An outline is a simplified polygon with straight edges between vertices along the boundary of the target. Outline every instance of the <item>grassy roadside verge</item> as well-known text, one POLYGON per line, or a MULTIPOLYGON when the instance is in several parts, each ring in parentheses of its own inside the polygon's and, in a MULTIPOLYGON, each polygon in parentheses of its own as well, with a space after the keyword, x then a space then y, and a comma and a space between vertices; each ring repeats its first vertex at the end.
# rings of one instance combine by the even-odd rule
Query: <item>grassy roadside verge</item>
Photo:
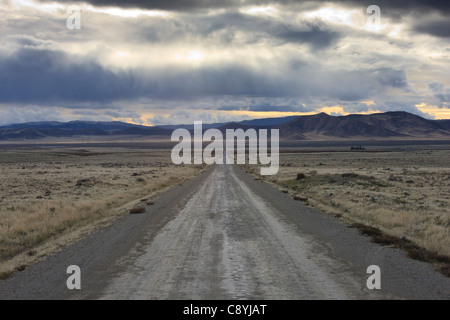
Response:
POLYGON ((305 161, 301 163, 290 157, 289 162, 281 160, 280 173, 276 176, 260 176, 258 167, 245 165, 241 167, 256 179, 268 183, 277 188, 282 192, 287 193, 295 200, 303 202, 307 205, 315 208, 324 213, 345 221, 351 227, 357 228, 363 234, 371 237, 371 241, 386 246, 396 247, 405 251, 408 257, 433 264, 437 270, 448 277, 450 273, 449 236, 449 216, 445 206, 445 197, 427 188, 425 179, 432 179, 433 183, 446 185, 447 177, 439 173, 435 177, 431 175, 432 171, 428 170, 427 175, 423 175, 419 170, 412 172, 402 181, 400 175, 393 174, 394 169, 389 170, 372 168, 374 175, 366 175, 367 170, 359 163, 360 171, 345 166, 339 167, 335 164, 327 166, 320 162, 313 168, 304 169, 310 164, 305 161), (426 194, 434 192, 434 198, 425 199, 426 194), (425 181, 417 187, 419 178, 425 181))
POLYGON ((409 258, 434 264, 437 270, 446 276, 450 278, 450 257, 436 253, 436 252, 424 249, 415 244, 411 241, 405 238, 401 238, 389 235, 376 228, 358 223, 354 223, 350 225, 350 227, 357 228, 362 235, 371 237, 371 241, 386 246, 392 246, 404 250, 409 258))
MULTIPOLYGON (((95 184, 96 179, 79 179, 74 190, 83 195, 89 192, 89 196, 78 198, 73 196, 74 192, 64 189, 61 193, 66 192, 73 195, 64 197, 54 194, 54 198, 48 198, 25 201, 17 201, 4 207, 0 215, 0 280, 5 279, 18 271, 23 271, 28 266, 44 258, 48 255, 81 238, 104 227, 127 213, 144 199, 154 199, 160 194, 177 185, 181 184, 204 171, 202 166, 188 168, 176 167, 168 167, 165 172, 156 178, 151 179, 152 175, 140 175, 126 174, 128 180, 126 189, 122 181, 118 181, 116 185, 105 179, 100 183, 95 184)), ((130 168, 131 172, 136 168, 130 168)))

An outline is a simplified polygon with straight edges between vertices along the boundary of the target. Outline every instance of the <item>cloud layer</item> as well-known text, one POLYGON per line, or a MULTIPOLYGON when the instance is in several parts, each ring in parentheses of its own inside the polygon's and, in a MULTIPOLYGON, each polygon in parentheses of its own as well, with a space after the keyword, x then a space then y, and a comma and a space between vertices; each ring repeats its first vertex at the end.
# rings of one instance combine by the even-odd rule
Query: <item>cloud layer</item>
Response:
POLYGON ((405 0, 402 4, 379 0, 382 16, 381 25, 368 25, 366 9, 372 2, 347 0, 327 1, 284 1, 246 0, 209 1, 197 0, 163 1, 137 1, 93 0, 77 3, 81 6, 82 30, 68 30, 66 26, 68 3, 61 1, 6 1, 0 5, 5 15, 0 20, 0 32, 3 40, 0 46, 0 114, 5 122, 16 121, 18 110, 36 110, 38 121, 49 115, 44 110, 56 110, 55 117, 71 119, 76 118, 114 119, 148 123, 188 120, 195 116, 210 120, 227 119, 241 119, 256 116, 326 111, 331 113, 366 112, 400 110, 432 117, 448 112, 450 77, 448 73, 450 47, 449 2, 405 0))

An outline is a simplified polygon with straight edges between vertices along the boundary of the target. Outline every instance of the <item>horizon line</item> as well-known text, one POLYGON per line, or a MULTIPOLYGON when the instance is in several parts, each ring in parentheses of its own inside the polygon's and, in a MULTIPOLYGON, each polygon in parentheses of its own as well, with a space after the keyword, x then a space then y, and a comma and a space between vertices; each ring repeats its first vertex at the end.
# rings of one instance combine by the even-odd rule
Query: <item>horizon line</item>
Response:
MULTIPOLYGON (((380 114, 397 113, 404 113, 420 117, 421 118, 432 121, 443 121, 450 120, 450 118, 442 119, 432 119, 413 113, 406 111, 400 110, 395 111, 376 111, 372 113, 368 113, 364 112, 360 113, 336 114, 331 112, 327 112, 323 111, 315 113, 311 113, 305 112, 304 114, 292 115, 282 115, 278 117, 272 117, 274 116, 267 117, 255 118, 236 121, 214 122, 204 122, 201 120, 194 120, 197 121, 202 121, 203 124, 209 125, 220 124, 239 123, 247 121, 259 120, 272 119, 278 119, 292 117, 299 117, 316 116, 321 114, 325 114, 331 117, 344 117, 357 115, 360 116, 368 116, 380 114)), ((176 126, 181 126, 194 125, 189 123, 171 124, 170 123, 154 125, 150 125, 129 121, 117 119, 103 120, 75 119, 77 120, 60 121, 62 120, 47 120, 28 122, 19 122, 4 124, 0 125, 0 127, 5 127, 15 125, 31 124, 48 123, 57 123, 64 124, 76 122, 108 123, 120 123, 139 126, 143 127, 147 127, 176 126)))

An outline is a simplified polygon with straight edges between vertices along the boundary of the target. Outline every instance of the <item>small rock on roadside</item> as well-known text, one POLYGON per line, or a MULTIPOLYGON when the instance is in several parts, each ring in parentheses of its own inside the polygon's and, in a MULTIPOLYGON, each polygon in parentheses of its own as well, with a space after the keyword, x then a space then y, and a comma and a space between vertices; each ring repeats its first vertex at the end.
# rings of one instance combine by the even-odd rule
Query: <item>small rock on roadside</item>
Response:
POLYGON ((141 207, 136 207, 138 208, 134 208, 130 210, 130 214, 140 214, 145 212, 145 208, 141 207))
POLYGON ((300 196, 297 195, 292 198, 297 201, 302 201, 306 202, 308 199, 308 197, 300 196))

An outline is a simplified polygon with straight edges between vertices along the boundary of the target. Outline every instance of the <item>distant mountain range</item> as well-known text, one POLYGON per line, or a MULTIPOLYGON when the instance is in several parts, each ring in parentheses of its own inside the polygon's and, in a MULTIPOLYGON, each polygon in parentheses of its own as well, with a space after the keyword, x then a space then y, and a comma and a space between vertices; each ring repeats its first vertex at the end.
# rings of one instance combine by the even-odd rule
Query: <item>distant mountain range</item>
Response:
POLYGON ((56 122, 38 122, 18 124, 0 127, 0 140, 36 139, 47 138, 57 138, 83 136, 110 136, 113 138, 118 135, 133 136, 170 136, 172 131, 159 127, 151 127, 143 126, 121 122, 101 122, 79 121, 66 122, 68 123, 56 122))
POLYGON ((308 140, 323 137, 350 138, 441 138, 450 138, 450 120, 428 120, 416 115, 405 112, 389 112, 369 115, 352 115, 335 117, 322 113, 316 115, 299 117, 285 124, 278 126, 280 130, 280 136, 287 140, 308 140))
MULTIPOLYGON (((227 129, 234 129, 241 128, 245 130, 252 128, 258 129, 263 128, 280 130, 280 138, 284 140, 312 140, 358 138, 380 139, 389 138, 396 138, 425 139, 429 138, 450 139, 450 120, 428 120, 416 115, 404 112, 389 112, 380 114, 364 115, 331 116, 324 113, 308 116, 293 116, 289 117, 260 119, 226 123, 208 124, 203 125, 203 129, 217 128, 223 132, 227 129)), ((56 122, 40 122, 17 124, 0 127, 0 140, 32 140, 46 138, 62 138, 86 136, 96 136, 111 137, 111 141, 118 136, 142 137, 149 136, 170 137, 175 128, 185 128, 193 131, 193 124, 175 126, 171 125, 150 127, 120 122, 105 122, 73 121, 68 123, 56 122)))

